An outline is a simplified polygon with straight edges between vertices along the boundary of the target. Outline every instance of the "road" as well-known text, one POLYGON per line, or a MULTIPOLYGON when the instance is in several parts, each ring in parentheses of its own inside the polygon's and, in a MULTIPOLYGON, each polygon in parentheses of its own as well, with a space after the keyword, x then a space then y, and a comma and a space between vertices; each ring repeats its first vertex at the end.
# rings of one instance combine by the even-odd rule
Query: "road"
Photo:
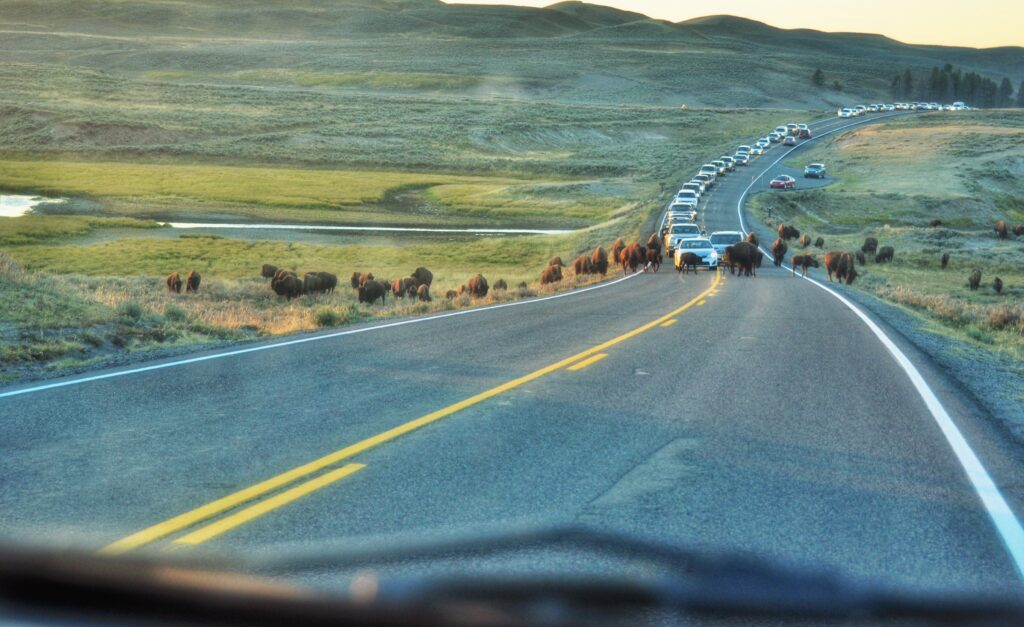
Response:
MULTIPOLYGON (((160 361, 143 371, 106 370, 95 376, 0 390, 0 524, 13 539, 40 543, 65 542, 112 552, 213 550, 240 553, 267 547, 303 549, 348 538, 457 529, 511 522, 573 522, 636 533, 699 548, 738 550, 908 585, 1020 590, 1021 578, 1005 529, 993 525, 993 500, 984 501, 915 382, 866 323, 831 293, 767 264, 754 280, 707 272, 680 276, 665 268, 552 298, 397 323, 370 324, 290 342, 271 342, 228 354, 199 354, 185 363, 160 361)), ((871 319, 914 364, 1008 503, 1010 528, 1024 509, 1020 451, 947 375, 880 321, 871 319)), ((709 231, 738 228, 737 208, 756 175, 774 172, 784 149, 778 146, 725 180, 704 205, 702 219, 709 231)), ((815 122, 816 137, 851 120, 815 122)))

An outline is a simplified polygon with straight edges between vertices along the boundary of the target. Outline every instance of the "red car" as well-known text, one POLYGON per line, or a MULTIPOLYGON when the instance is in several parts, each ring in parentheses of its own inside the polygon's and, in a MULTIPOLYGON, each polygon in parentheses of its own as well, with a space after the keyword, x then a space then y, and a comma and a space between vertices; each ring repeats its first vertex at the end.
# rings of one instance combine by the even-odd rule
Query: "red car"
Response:
POLYGON ((794 178, 787 175, 781 175, 771 180, 770 185, 771 189, 794 189, 796 181, 794 178))

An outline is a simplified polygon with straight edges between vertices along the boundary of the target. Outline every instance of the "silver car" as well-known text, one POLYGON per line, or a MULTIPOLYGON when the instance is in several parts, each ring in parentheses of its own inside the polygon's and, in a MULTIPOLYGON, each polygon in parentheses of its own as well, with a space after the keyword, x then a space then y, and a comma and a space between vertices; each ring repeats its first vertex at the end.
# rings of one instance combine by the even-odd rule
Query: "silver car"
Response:
POLYGON ((700 267, 704 267, 710 270, 718 268, 719 256, 709 239, 700 237, 679 241, 674 251, 674 264, 677 272, 684 272, 687 266, 693 266, 695 271, 700 267), (684 259, 688 252, 696 256, 689 259, 691 263, 687 264, 684 259))

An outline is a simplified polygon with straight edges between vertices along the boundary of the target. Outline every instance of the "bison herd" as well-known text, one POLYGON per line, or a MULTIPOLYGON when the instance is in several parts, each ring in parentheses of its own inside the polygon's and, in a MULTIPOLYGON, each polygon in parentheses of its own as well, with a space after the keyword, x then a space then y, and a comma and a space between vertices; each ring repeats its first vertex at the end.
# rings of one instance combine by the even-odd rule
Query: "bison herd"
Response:
POLYGON ((187 293, 197 293, 199 288, 201 279, 200 274, 193 269, 188 274, 184 282, 182 280, 178 272, 171 273, 165 280, 168 291, 176 293, 180 293, 183 285, 184 285, 187 293))

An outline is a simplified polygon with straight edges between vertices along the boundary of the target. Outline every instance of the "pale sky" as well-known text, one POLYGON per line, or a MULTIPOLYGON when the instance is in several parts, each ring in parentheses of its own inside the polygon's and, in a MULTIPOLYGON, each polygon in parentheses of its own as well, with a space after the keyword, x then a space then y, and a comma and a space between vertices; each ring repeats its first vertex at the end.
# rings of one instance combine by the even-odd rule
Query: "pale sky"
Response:
MULTIPOLYGON (((839 2, 832 0, 724 0, 717 2, 686 0, 603 0, 594 3, 632 11, 675 22, 711 14, 730 14, 753 19, 783 28, 810 28, 826 31, 877 33, 908 43, 977 47, 1024 46, 1024 0, 846 0, 839 2)), ((474 0, 470 2, 446 0, 450 3, 495 4, 541 6, 553 4, 556 0, 474 0)))

